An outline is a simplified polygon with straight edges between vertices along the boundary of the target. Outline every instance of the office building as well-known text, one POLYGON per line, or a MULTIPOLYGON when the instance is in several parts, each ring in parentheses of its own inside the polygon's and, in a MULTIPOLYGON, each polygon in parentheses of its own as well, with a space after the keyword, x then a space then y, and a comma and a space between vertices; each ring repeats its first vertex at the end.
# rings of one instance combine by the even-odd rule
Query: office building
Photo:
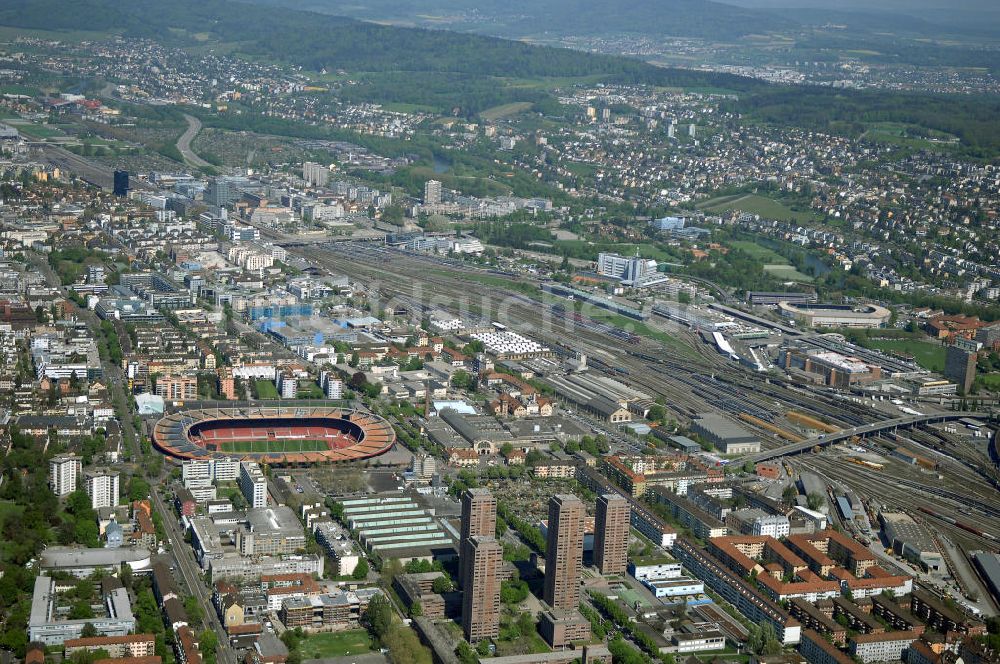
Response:
POLYGON ((948 346, 946 352, 944 376, 957 384, 959 389, 965 393, 969 392, 975 380, 976 375, 977 355, 979 345, 978 342, 956 337, 952 345, 948 346))
POLYGON ((704 413, 696 416, 691 425, 691 431, 710 443, 723 454, 754 454, 760 452, 760 441, 753 433, 724 416, 716 413, 704 413))
POLYGON ((68 618, 67 614, 57 611, 61 603, 65 603, 66 599, 62 597, 55 580, 48 576, 37 576, 35 580, 30 612, 28 622, 28 637, 30 641, 36 641, 49 646, 61 646, 68 640, 82 638, 84 629, 89 625, 95 630, 98 636, 123 637, 135 630, 136 622, 132 612, 128 592, 119 584, 102 585, 102 599, 96 603, 104 609, 93 617, 76 619, 68 618))
POLYGON ((231 204, 236 198, 238 194, 231 187, 229 179, 222 177, 217 177, 209 180, 209 181, 203 196, 205 203, 210 206, 217 207, 222 207, 231 204))
POLYGON ((500 603, 500 585, 499 572, 502 564, 503 550, 492 535, 488 536, 472 536, 466 542, 463 551, 463 560, 467 559, 466 568, 466 583, 463 593, 462 621, 465 638, 472 644, 484 639, 497 637, 499 633, 500 603))
POLYGON ((49 485, 55 495, 64 496, 76 491, 78 479, 81 472, 81 458, 74 455, 62 455, 50 459, 49 485))
POLYGON ((561 494, 552 497, 549 502, 548 525, 545 574, 543 592, 543 599, 552 609, 575 610, 579 606, 580 592, 579 582, 583 551, 585 507, 581 500, 574 495, 561 494))
POLYGON ((292 554, 306 547, 306 538, 301 524, 292 509, 286 506, 276 506, 258 509, 248 510, 245 523, 235 530, 234 542, 237 550, 242 556, 274 556, 284 554, 292 554))
POLYGON ((617 254, 601 252, 598 257, 597 266, 598 274, 618 279, 624 284, 638 286, 659 276, 656 261, 652 259, 644 259, 638 256, 626 257, 617 254))
POLYGON ((267 504, 267 482, 259 465, 255 462, 249 461, 245 461, 240 463, 240 474, 238 480, 239 487, 251 508, 264 508, 267 504))
POLYGON ((127 171, 121 170, 115 170, 113 176, 113 192, 116 197, 127 197, 129 190, 129 175, 127 171))
POLYGON ((90 499, 92 508, 97 509, 104 507, 114 507, 119 503, 120 481, 118 473, 110 470, 98 470, 85 473, 85 490, 90 499))
POLYGON ((608 493, 598 497, 597 502, 594 539, 594 563, 602 574, 624 574, 627 562, 630 510, 628 502, 620 495, 608 493))
POLYGON ((330 172, 328 168, 320 164, 312 162, 305 162, 303 165, 303 178, 310 186, 322 187, 326 185, 329 177, 330 172))
POLYGON ((495 497, 485 488, 472 488, 467 490, 462 494, 461 528, 459 547, 460 553, 459 583, 466 589, 467 574, 469 573, 470 553, 466 551, 470 538, 477 537, 495 536, 496 527, 496 517, 497 505, 495 497))
POLYGON ((423 201, 425 206, 440 205, 442 200, 441 193, 441 182, 436 180, 428 180, 425 184, 423 201))

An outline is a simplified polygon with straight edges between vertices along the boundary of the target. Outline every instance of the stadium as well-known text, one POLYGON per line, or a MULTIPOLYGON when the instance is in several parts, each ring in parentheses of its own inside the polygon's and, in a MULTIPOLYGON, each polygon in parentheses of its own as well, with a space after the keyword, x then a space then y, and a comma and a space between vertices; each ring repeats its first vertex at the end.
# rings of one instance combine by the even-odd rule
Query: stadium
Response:
POLYGON ((387 452, 395 443, 395 432, 387 421, 373 414, 332 406, 288 406, 254 404, 250 405, 181 411, 164 417, 156 423, 153 433, 153 443, 161 452, 180 459, 208 459, 214 457, 234 457, 276 465, 291 465, 347 462, 365 460, 387 452))

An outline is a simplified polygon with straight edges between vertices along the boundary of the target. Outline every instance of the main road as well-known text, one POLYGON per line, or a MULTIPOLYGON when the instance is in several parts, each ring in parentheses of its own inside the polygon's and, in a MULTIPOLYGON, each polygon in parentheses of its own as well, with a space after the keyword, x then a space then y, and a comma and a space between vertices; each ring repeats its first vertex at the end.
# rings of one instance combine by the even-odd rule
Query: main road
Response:
POLYGON ((185 541, 173 512, 164 503, 160 494, 160 487, 155 487, 151 493, 155 506, 163 517, 163 522, 173 555, 185 584, 204 608, 205 619, 210 623, 218 638, 217 654, 221 664, 238 664, 228 636, 221 624, 202 576, 201 569, 195 560, 193 550, 185 541))
POLYGON ((189 165, 201 168, 211 167, 211 164, 196 154, 191 148, 191 143, 201 130, 202 124, 198 118, 188 114, 183 115, 188 124, 187 128, 177 141, 176 146, 184 159, 189 165))
MULTIPOLYGON (((229 643, 229 639, 211 602, 211 598, 191 548, 185 541, 173 512, 161 499, 160 492, 166 474, 161 473, 158 482, 152 482, 150 497, 162 519, 173 557, 177 562, 184 582, 190 594, 195 596, 201 605, 205 607, 205 619, 216 633, 219 643, 217 651, 220 664, 238 664, 235 654, 229 643)), ((134 423, 129 399, 125 392, 121 368, 106 358, 102 358, 102 367, 121 426, 123 440, 131 458, 140 466, 134 472, 145 472, 145 466, 134 423)), ((61 281, 47 262, 35 253, 28 258, 40 273, 44 275, 50 285, 59 287, 61 281)), ((100 319, 89 309, 76 307, 76 315, 85 322, 96 337, 100 334, 100 319)))

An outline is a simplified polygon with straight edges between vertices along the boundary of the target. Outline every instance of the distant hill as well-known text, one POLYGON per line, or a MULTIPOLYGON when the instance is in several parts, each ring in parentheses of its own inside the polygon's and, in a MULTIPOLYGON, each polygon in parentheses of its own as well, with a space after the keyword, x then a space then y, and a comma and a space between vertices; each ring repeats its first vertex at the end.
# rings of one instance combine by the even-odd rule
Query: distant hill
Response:
MULTIPOLYGON (((862 135, 866 122, 903 122, 959 135, 966 154, 990 160, 1000 153, 1000 101, 968 95, 930 95, 874 91, 858 92, 806 86, 775 86, 733 75, 657 67, 634 59, 546 47, 466 33, 387 26, 328 15, 221 0, 73 0, 5 0, 0 6, 0 25, 54 31, 92 31, 147 38, 178 46, 203 46, 219 43, 240 54, 302 66, 308 70, 350 71, 355 81, 338 92, 344 99, 418 104, 469 119, 486 109, 515 101, 531 102, 536 110, 557 116, 563 110, 544 86, 546 76, 571 84, 574 79, 692 88, 706 87, 736 91, 740 98, 730 109, 761 123, 795 126, 855 136, 862 135)), ((233 115, 234 129, 245 128, 255 121, 265 133, 273 119, 233 115)), ((293 123, 280 129, 310 136, 321 129, 293 123)))
POLYGON ((93 31, 147 38, 178 46, 222 44, 236 53, 300 66, 312 71, 346 71, 359 74, 357 84, 343 91, 344 98, 412 103, 469 116, 492 106, 519 101, 552 105, 552 96, 536 87, 508 85, 509 79, 572 78, 585 76, 609 81, 683 87, 710 87, 744 91, 762 87, 759 82, 737 76, 657 67, 634 59, 539 46, 475 34, 380 25, 341 17, 223 0, 73 0, 7 0, 0 5, 0 25, 46 30, 93 31))
MULTIPOLYGON (((542 47, 492 37, 444 31, 396 27, 314 13, 221 0, 73 0, 7 0, 0 5, 0 25, 50 30, 111 32, 178 45, 216 42, 235 43, 237 53, 264 56, 316 70, 450 72, 506 77, 607 75, 676 85, 719 84, 719 76, 695 72, 657 68, 634 59, 585 53, 566 49, 542 47)), ((722 77, 722 83, 742 88, 755 84, 739 77, 722 77)))
POLYGON ((995 0, 880 0, 876 2, 868 0, 745 0, 722 0, 728 4, 752 10, 768 10, 781 11, 794 20, 812 23, 830 20, 864 26, 874 29, 890 28, 900 28, 939 37, 944 32, 965 32, 972 31, 976 34, 1000 37, 1000 7, 995 0))
POLYGON ((669 36, 725 39, 772 32, 794 27, 795 23, 776 13, 758 11, 711 0, 623 0, 618 2, 603 0, 250 0, 258 3, 300 8, 376 21, 402 22, 415 25, 447 27, 513 37, 547 35, 603 35, 622 33, 660 37, 669 36))

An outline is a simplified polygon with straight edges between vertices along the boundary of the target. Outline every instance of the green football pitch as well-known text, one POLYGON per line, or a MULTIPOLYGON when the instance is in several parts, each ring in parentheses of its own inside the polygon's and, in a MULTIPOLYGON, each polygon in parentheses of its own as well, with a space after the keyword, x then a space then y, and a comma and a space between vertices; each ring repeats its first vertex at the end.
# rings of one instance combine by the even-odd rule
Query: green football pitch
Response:
POLYGON ((325 451, 329 449, 328 445, 325 441, 311 440, 279 440, 228 441, 219 444, 219 450, 224 452, 245 453, 288 453, 325 451))

